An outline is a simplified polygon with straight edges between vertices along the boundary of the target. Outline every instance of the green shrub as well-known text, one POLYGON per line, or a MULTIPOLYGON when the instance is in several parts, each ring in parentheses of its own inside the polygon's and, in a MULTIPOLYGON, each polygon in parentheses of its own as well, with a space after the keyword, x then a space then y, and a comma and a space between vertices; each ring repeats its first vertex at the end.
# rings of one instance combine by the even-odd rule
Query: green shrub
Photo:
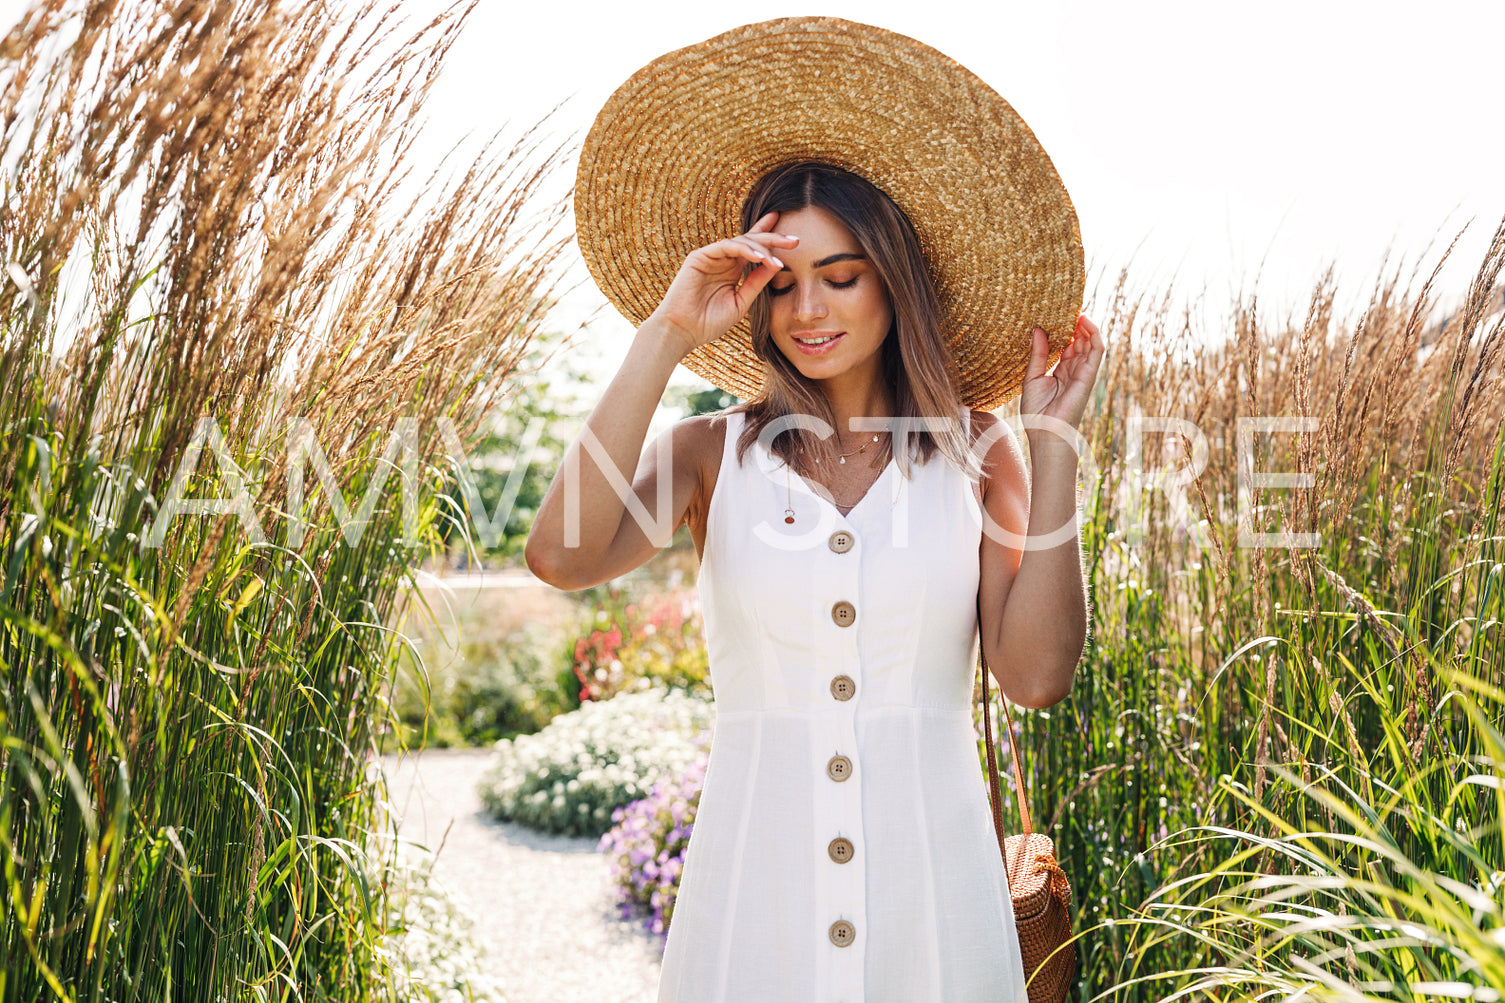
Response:
POLYGON ((578 687, 567 665, 569 643, 555 631, 534 623, 497 642, 488 641, 463 645, 459 654, 423 670, 414 665, 397 675, 392 699, 393 709, 405 730, 405 743, 413 747, 484 746, 505 738, 537 732, 558 715, 579 706, 578 687))

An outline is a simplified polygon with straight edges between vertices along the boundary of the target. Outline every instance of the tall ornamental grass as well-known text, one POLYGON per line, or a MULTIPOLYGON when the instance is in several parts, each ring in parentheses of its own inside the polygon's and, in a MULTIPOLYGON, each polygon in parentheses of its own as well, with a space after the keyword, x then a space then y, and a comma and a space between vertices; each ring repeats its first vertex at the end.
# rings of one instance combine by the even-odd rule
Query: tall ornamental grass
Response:
POLYGON ((1433 273, 1386 272, 1357 317, 1338 318, 1331 274, 1318 283, 1303 314, 1272 318, 1252 292, 1234 301, 1234 326, 1225 339, 1208 339, 1197 310, 1131 291, 1125 280, 1098 296, 1110 348, 1087 432, 1099 478, 1089 479, 1084 534, 1094 608, 1094 638, 1068 701, 1022 718, 1034 813, 1050 826, 1073 882, 1080 940, 1077 1000, 1327 1000, 1498 999, 1505 990, 1505 855, 1499 823, 1505 760, 1505 657, 1500 634, 1505 611, 1500 512, 1505 496, 1505 396, 1502 391, 1504 225, 1495 235, 1464 302, 1446 312, 1433 301, 1433 273), (1282 418, 1291 423, 1239 446, 1239 419, 1282 418), (1263 472, 1294 474, 1296 483, 1260 487, 1263 472))
POLYGON ((363 1000, 388 998, 394 977, 382 945, 383 886, 367 879, 381 780, 367 761, 396 647, 386 616, 443 519, 440 418, 452 419, 458 442, 474 442, 485 409, 500 403, 542 318, 557 252, 561 206, 532 208, 538 182, 561 157, 527 136, 511 147, 492 142, 465 172, 429 184, 419 205, 402 194, 421 103, 465 17, 457 8, 418 28, 399 23, 396 3, 336 16, 326 5, 259 0, 184 4, 45 1, 30 7, 0 43, 0 784, 0 1000, 363 1000))

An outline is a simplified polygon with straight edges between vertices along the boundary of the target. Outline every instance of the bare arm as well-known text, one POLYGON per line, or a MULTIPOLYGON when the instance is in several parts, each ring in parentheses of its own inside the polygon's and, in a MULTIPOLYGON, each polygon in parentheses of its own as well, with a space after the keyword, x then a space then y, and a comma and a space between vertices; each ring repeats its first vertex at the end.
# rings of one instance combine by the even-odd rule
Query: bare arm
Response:
MULTIPOLYGON (((1089 618, 1077 516, 1076 487, 1078 460, 1075 443, 1060 436, 1079 427, 1106 351, 1105 338, 1094 323, 1080 315, 1075 332, 1050 373, 1045 372, 1049 351, 1046 333, 1037 327, 1020 397, 1020 415, 1033 421, 1027 428, 1030 446, 1030 471, 1012 431, 997 438, 987 452, 985 509, 989 517, 980 555, 981 644, 995 678, 1007 696, 1026 707, 1049 707, 1069 695, 1076 668, 1085 649, 1089 618)), ((974 411, 974 416, 991 429, 998 423, 994 416, 974 411)))
POLYGON ((626 359, 563 459, 535 517, 525 549, 526 562, 539 578, 567 591, 587 588, 635 569, 668 544, 681 523, 699 487, 699 470, 688 438, 692 431, 683 422, 663 434, 644 455, 643 446, 654 411, 682 354, 661 319, 652 316, 636 334, 626 359), (668 508, 660 504, 661 482, 667 490, 668 508), (629 499, 642 507, 636 516, 629 499))
MULTIPOLYGON (((1027 469, 1017 439, 1007 428, 988 451, 988 482, 984 497, 985 510, 994 528, 984 534, 980 557, 981 642, 991 671, 1005 695, 1022 706, 1039 708, 1053 705, 1067 696, 1086 642, 1087 612, 1079 535, 1076 525, 1076 454, 1056 440, 1031 438, 1032 473, 1027 469), (1041 540, 1053 533, 1067 537, 1053 547, 1025 550, 1023 539, 1041 540)), ((982 417, 989 427, 999 423, 993 415, 982 417)))
POLYGON ((772 249, 793 246, 797 239, 771 232, 778 215, 769 213, 747 233, 691 251, 658 308, 638 330, 626 359, 568 451, 536 514, 524 553, 529 567, 541 579, 567 591, 591 587, 636 568, 668 544, 700 492, 701 448, 705 443, 705 422, 682 421, 664 434, 644 456, 643 447, 649 423, 675 366, 692 350, 721 336, 742 318, 754 298, 781 267, 772 249), (743 279, 748 262, 757 267, 743 279))

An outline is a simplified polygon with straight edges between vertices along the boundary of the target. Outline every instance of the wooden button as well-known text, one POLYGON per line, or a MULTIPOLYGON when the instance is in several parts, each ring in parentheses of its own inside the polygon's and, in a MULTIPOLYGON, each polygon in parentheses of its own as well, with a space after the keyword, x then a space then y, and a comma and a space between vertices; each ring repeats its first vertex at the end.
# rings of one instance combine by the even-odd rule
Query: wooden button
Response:
POLYGON ((834 604, 831 611, 833 621, 838 625, 844 627, 850 626, 855 620, 856 611, 852 603, 842 600, 834 604))
POLYGON ((839 864, 848 862, 853 858, 855 851, 854 844, 848 839, 844 837, 838 837, 830 841, 828 848, 828 854, 833 861, 839 864))
POLYGON ((855 694, 855 683, 848 675, 838 675, 831 680, 830 691, 834 698, 840 701, 850 700, 855 694))
POLYGON ((828 761, 827 770, 828 776, 833 780, 839 782, 845 781, 850 777, 852 768, 851 760, 847 757, 842 755, 835 755, 828 761))
POLYGON ((855 939, 855 928, 853 924, 845 920, 838 920, 829 927, 829 935, 832 943, 839 947, 850 946, 855 939))
POLYGON ((849 531, 845 530, 839 530, 832 533, 828 541, 829 548, 835 553, 842 554, 849 552, 855 541, 854 535, 849 531))

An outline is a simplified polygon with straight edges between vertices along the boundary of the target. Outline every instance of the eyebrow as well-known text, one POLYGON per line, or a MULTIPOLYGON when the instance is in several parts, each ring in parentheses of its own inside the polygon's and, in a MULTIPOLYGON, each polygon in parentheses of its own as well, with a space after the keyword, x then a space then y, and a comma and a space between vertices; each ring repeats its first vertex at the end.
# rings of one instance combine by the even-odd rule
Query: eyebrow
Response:
MULTIPOLYGON (((866 255, 859 253, 842 252, 828 256, 814 263, 812 267, 818 269, 841 261, 852 260, 866 260, 866 255)), ((787 264, 782 270, 788 270, 787 264)))

